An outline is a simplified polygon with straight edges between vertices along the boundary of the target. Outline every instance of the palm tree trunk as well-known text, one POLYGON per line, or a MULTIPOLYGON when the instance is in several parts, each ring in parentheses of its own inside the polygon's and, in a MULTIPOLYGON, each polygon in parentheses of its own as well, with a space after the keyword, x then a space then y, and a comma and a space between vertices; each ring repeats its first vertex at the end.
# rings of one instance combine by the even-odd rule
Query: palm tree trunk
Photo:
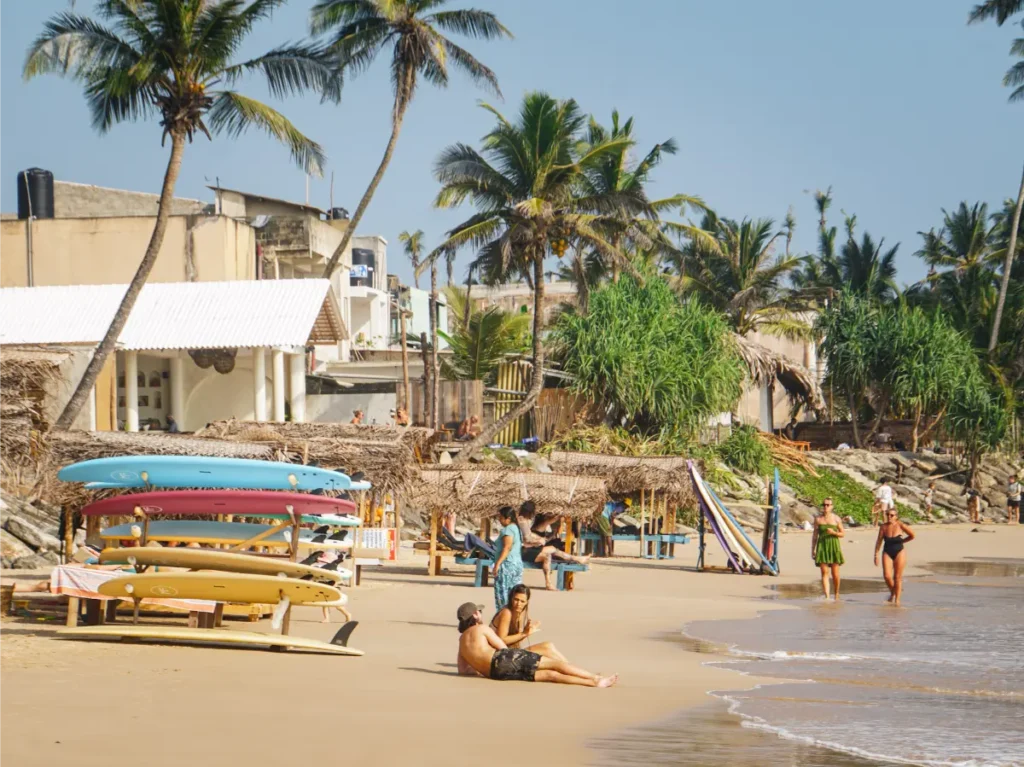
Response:
POLYGON ((392 131, 382 159, 377 170, 358 205, 344 233, 343 238, 329 260, 321 277, 330 279, 356 230, 358 225, 374 194, 391 160, 393 153, 401 128, 405 112, 409 103, 407 99, 400 99, 396 97, 392 131))
POLYGON ((916 453, 919 445, 919 432, 920 422, 922 415, 922 409, 920 404, 915 405, 915 416, 912 434, 912 438, 911 451, 916 453))
POLYGON ((890 398, 888 395, 883 395, 880 402, 880 406, 877 411, 875 420, 871 428, 865 438, 865 441, 870 441, 879 428, 887 410, 888 410, 890 398))
POLYGON ((430 372, 428 342, 426 333, 421 332, 420 337, 422 361, 423 365, 423 414, 424 418, 423 425, 430 429, 433 422, 433 418, 430 411, 431 401, 429 394, 431 377, 430 372))
POLYGON ((403 386, 406 413, 409 417, 409 423, 411 424, 412 405, 411 398, 411 385, 409 371, 409 362, 407 340, 407 324, 405 311, 399 300, 400 331, 401 335, 400 343, 401 347, 403 386))
POLYGON ((413 255, 411 259, 412 263, 413 271, 414 285, 417 290, 419 289, 418 281, 419 279, 419 260, 417 256, 413 255))
MULTIPOLYGON (((175 186, 180 171, 185 143, 185 132, 176 131, 171 133, 171 150, 163 182, 154 229, 143 258, 124 296, 104 337, 96 349, 76 389, 52 428, 56 430, 68 430, 84 407, 100 373, 114 348, 141 291, 151 272, 161 248, 168 223, 175 186)), ((174 413, 176 418, 181 419, 183 414, 174 413)))
POLYGON ((997 344, 1002 314, 1006 298, 1012 265, 1015 255, 1017 235, 1024 206, 1024 175, 1022 179, 1010 231, 1008 248, 1004 264, 1004 269, 988 349, 990 353, 994 350, 997 344))
POLYGON ((468 329, 470 320, 472 314, 471 301, 472 271, 471 269, 466 278, 466 293, 463 317, 463 327, 468 329))
POLYGON ((533 409, 539 399, 544 383, 544 350, 543 341, 545 285, 543 271, 543 259, 544 249, 543 244, 536 248, 534 259, 534 307, 533 330, 533 365, 531 386, 522 402, 499 419, 483 430, 479 436, 467 444, 460 452, 455 463, 467 462, 481 447, 490 443, 494 437, 508 425, 533 409))
POLYGON ((943 405, 939 410, 930 423, 923 431, 920 436, 921 441, 927 439, 931 434, 939 423, 941 423, 946 411, 946 405, 943 405))
POLYGON ((857 400, 851 392, 848 396, 853 437, 856 447, 862 448, 863 444, 859 433, 857 400))
POLYGON ((437 281, 437 269, 436 260, 431 262, 431 290, 429 303, 431 342, 431 383, 430 392, 431 400, 432 428, 437 429, 439 425, 439 376, 438 353, 438 304, 437 281))

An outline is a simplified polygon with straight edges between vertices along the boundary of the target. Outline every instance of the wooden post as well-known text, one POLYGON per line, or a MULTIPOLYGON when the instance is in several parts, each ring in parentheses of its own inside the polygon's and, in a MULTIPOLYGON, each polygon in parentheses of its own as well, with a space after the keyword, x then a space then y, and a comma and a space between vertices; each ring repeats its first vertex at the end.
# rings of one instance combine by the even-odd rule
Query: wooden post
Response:
POLYGON ((641 558, 646 557, 647 548, 646 547, 646 537, 644 517, 645 517, 645 490, 641 488, 640 495, 640 515, 641 513, 640 527, 641 558))
POLYGON ((77 597, 69 597, 68 601, 66 625, 68 627, 76 627, 78 624, 80 605, 80 599, 77 597))
POLYGON ((428 554, 428 563, 427 572, 428 576, 440 575, 440 569, 438 565, 435 561, 437 557, 438 516, 438 512, 436 508, 432 508, 430 522, 430 536, 428 554))
MULTIPOLYGON (((286 505, 286 509, 291 519, 291 530, 292 532, 290 544, 290 559, 293 563, 298 561, 298 550, 301 515, 297 514, 292 505, 286 505)), ((281 634, 286 637, 290 632, 291 604, 286 609, 282 624, 281 634)))
MULTIPOLYGON (((562 521, 566 526, 565 551, 571 554, 574 540, 572 520, 563 516, 562 521)), ((564 582, 566 590, 574 590, 574 573, 570 571, 564 574, 564 582)))
POLYGON ((430 364, 427 346, 427 334, 424 332, 420 334, 421 351, 424 369, 423 378, 424 385, 423 390, 423 425, 429 429, 433 422, 433 418, 429 411, 430 411, 429 393, 430 389, 430 364))
MULTIPOLYGON (((73 553, 74 541, 73 518, 73 513, 66 505, 63 509, 64 519, 64 564, 70 563, 73 553)), ((70 602, 69 604, 69 618, 70 616, 70 602)), ((77 598, 75 601, 77 610, 77 598)), ((68 625, 77 625, 77 619, 75 624, 68 625)))

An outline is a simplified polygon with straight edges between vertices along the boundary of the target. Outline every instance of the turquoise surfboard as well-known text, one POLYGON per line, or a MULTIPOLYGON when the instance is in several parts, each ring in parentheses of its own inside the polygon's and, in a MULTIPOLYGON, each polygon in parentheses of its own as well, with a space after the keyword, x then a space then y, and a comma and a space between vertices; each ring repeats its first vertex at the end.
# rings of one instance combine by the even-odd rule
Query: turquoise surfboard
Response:
POLYGON ((58 478, 64 481, 85 483, 91 489, 160 487, 231 488, 274 490, 353 490, 368 489, 369 483, 352 481, 348 475, 322 468, 289 463, 233 458, 194 456, 148 456, 143 455, 94 459, 70 465, 59 471, 58 478))

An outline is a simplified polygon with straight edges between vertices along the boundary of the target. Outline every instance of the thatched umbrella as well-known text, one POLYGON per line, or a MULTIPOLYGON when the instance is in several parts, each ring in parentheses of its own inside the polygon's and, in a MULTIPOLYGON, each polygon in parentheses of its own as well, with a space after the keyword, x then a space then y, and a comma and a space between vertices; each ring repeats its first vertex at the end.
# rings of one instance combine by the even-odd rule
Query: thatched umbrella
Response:
POLYGON ((751 382, 757 386, 766 386, 776 379, 784 387, 789 397, 795 402, 803 401, 822 418, 825 412, 823 395, 817 381, 805 367, 786 358, 751 340, 737 334, 733 334, 737 349, 747 368, 751 382))

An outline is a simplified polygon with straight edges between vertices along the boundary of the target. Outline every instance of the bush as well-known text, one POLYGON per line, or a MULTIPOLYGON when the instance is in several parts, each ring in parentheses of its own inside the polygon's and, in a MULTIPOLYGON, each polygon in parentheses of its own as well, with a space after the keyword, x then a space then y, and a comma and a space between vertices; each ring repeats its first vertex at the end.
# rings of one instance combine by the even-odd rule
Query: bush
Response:
POLYGON ((753 427, 740 425, 733 428, 728 438, 718 446, 717 451, 719 455, 725 463, 733 468, 745 473, 763 475, 769 473, 773 467, 770 447, 758 436, 757 432, 753 427))

